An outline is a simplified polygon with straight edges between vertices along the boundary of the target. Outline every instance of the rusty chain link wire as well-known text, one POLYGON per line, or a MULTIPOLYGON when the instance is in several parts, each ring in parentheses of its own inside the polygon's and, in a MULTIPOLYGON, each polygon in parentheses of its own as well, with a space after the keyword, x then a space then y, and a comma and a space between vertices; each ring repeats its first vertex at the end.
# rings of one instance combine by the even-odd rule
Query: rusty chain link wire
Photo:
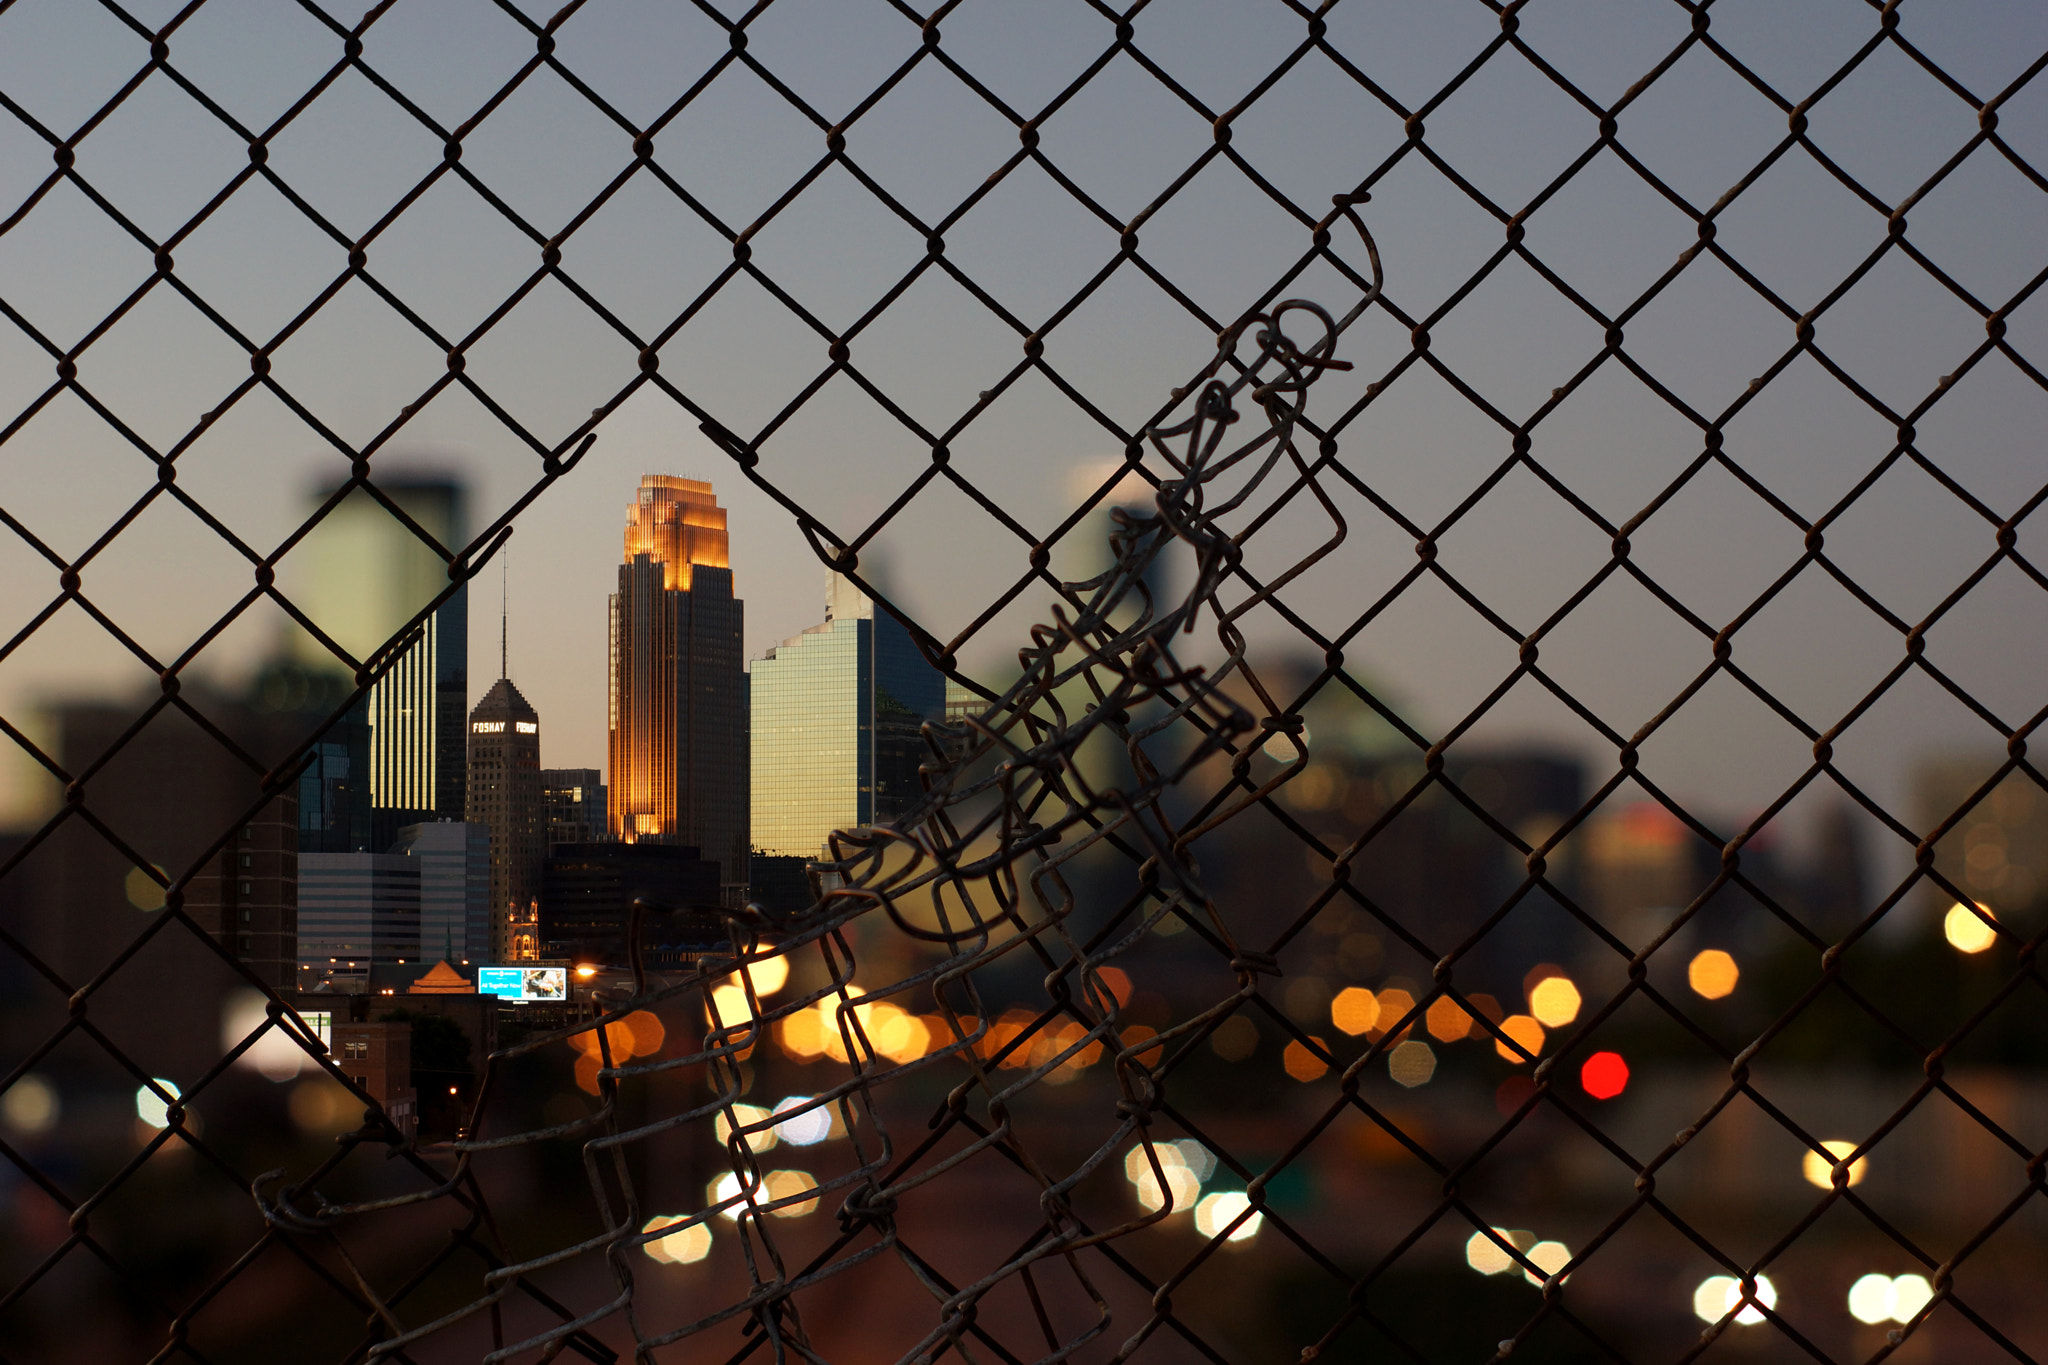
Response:
MULTIPOLYGON (((116 1285, 137 1339, 167 1361, 285 1358, 234 1333, 253 1292, 347 1324, 347 1335, 293 1346, 291 1359, 1453 1359, 1425 1338, 1430 1312, 1451 1314, 1485 1349, 1456 1359, 1691 1360, 1713 1351, 1779 1351, 1775 1359, 1934 1359, 1910 1354, 1939 1327, 1942 1358, 2038 1360, 2048 1134, 1949 1074, 2003 1010, 2040 1032, 2043 982, 2035 961, 2048 922, 1976 911, 1996 946, 1996 983, 1963 1005, 1937 972, 1904 988, 1856 974, 1923 897, 1978 903, 1936 848, 2009 783, 2037 792, 2041 710, 2015 721, 1975 698, 1924 643, 1960 601, 2002 567, 2048 589, 2018 546, 2048 483, 2017 507, 1988 506, 1914 443, 1917 425, 1987 356, 2048 382, 2006 338, 2047 270, 2007 298, 1977 298, 1908 230, 1909 213, 1982 147, 2039 191, 2048 183, 1997 130, 2047 52, 2005 90, 1969 89, 1901 28, 1899 3, 1867 4, 1864 41, 1810 96, 1789 99, 1715 40, 1711 2, 1684 5, 1691 31, 1610 105, 1578 87, 1518 34, 1526 0, 1487 5, 1499 29, 1438 92, 1409 107, 1329 42, 1325 12, 1281 3, 1295 46, 1227 108, 1212 108, 1146 53, 1143 6, 1094 5, 1103 45, 1089 66, 1037 111, 1014 108, 950 54, 931 14, 895 2, 910 54, 843 120, 832 122, 748 50, 767 0, 735 20, 698 1, 730 43, 644 127, 606 101, 555 49, 579 2, 541 22, 498 0, 532 55, 468 119, 444 125, 364 55, 390 0, 345 24, 316 5, 333 65, 270 125, 248 127, 178 67, 178 34, 200 0, 154 30, 109 0, 133 38, 134 76, 75 128, 49 128, 1 89, 0 108, 51 150, 52 166, 1 207, 0 242, 61 185, 86 198, 154 258, 154 273, 68 348, 0 294, 0 315, 42 349, 55 381, 0 429, 0 454, 45 407, 70 394, 151 462, 159 478, 80 555, 68 559, 1 506, 0 522, 47 563, 56 591, 3 648, 1 662, 63 609, 90 616, 161 682, 160 694, 82 766, 1 716, 0 730, 63 788, 42 826, 10 848, 1 877, 69 828, 84 827, 163 890, 166 908, 88 980, 64 975, 20 934, 0 940, 62 1022, 0 1056, 0 1093, 88 1045, 164 1104, 164 1124, 115 1170, 82 1173, 0 1137, 16 1181, 62 1210, 64 1234, 44 1253, 7 1262, 0 1357, 61 1358, 46 1332, 89 1262, 116 1285), (436 610, 504 547, 519 516, 565 477, 628 398, 658 392, 700 426, 801 529, 823 563, 852 577, 978 702, 927 730, 926 795, 914 812, 878 829, 847 830, 811 871, 814 904, 730 914, 730 954, 688 972, 637 976, 594 1017, 508 1042, 489 1058, 461 1137, 412 1143, 187 905, 188 892, 237 829, 297 783, 307 742, 368 694, 436 610), (356 490, 374 497, 448 566, 448 590, 367 658, 351 656, 276 582, 278 563, 356 490), (76 150, 151 76, 172 81, 246 147, 248 160, 181 227, 148 233, 80 174, 76 150), (335 82, 354 72, 445 147, 443 161, 352 237, 268 161, 267 147, 335 82), (825 171, 840 167, 928 246, 852 325, 835 332, 754 260, 750 242, 825 171), (1039 146, 1039 129, 1114 60, 1126 56, 1214 130, 1155 200, 1126 221, 1089 194, 1039 146), (1826 514, 1809 520, 1724 449, 1722 429, 1802 356, 1815 362, 1895 434, 1895 444, 1826 514), (93 601, 94 560, 156 502, 188 509, 247 563, 247 594, 181 655, 159 659, 93 601), (1644 292, 1610 314, 1552 269, 1525 241, 1525 223, 1604 150, 1697 226, 1697 238, 1644 292), (182 455, 259 389, 352 462, 352 477, 277 545, 251 543, 179 482, 182 455), (115 977, 162 937, 186 937, 266 994, 268 1019, 202 1073, 166 1090, 98 1021, 107 994, 137 987, 115 977), (1126 463, 1043 539, 951 462, 948 449, 1012 388, 1039 377, 1126 452, 1126 463), (1698 454, 1634 517, 1615 523, 1533 454, 1532 435, 1556 408, 1608 366, 1623 367, 1700 435, 1698 454), (1437 554, 1440 540, 1511 473, 1540 480, 1612 548, 1534 631, 1496 614, 1437 554), (662 136, 723 72, 744 68, 818 130, 819 158, 750 224, 724 222, 662 163, 662 136), (1218 341, 1214 355, 1171 357, 1191 379, 1139 429, 1126 429, 1047 359, 1044 344, 1124 265, 1140 271, 1218 341), (943 218, 923 219, 860 166, 847 131, 913 73, 944 72, 1015 129, 1018 147, 943 218), (352 443, 271 371, 271 358, 349 284, 370 289, 447 359, 369 439, 352 443), (853 359, 854 342, 920 278, 943 274, 1016 337, 1015 365, 945 428, 932 428, 894 401, 853 359), (1026 166, 1119 235, 1119 248, 1070 298, 1039 320, 1017 315, 947 254, 946 232, 1026 166), (285 755, 258 754, 180 684, 208 644, 264 603, 287 614, 353 672, 356 682, 285 755), (522 300, 551 280, 638 355, 588 420, 558 442, 535 435, 464 365, 522 300), (1596 324, 1602 344, 1526 417, 1503 412, 1432 349, 1431 332, 1504 264, 1516 262, 1596 324), (635 331, 563 265, 563 245, 627 185, 652 183, 730 244, 731 260, 665 327, 635 331), (479 194, 529 244, 532 272, 481 323, 446 335, 378 275, 377 240, 443 179, 479 194), (1406 139, 1361 182, 1298 204, 1232 145, 1232 125, 1312 54, 1401 119, 1406 139), (243 331, 178 272, 180 246, 245 183, 262 180, 334 246, 330 284, 270 336, 243 331), (1411 371, 1429 370, 1499 431, 1508 455, 1434 525, 1412 520, 1345 459, 1347 429, 1411 371), (1885 226, 1881 239, 1802 312, 1717 241, 1716 221, 1793 148, 1802 149, 1885 226), (1983 524, 1982 561, 1921 619, 1906 619, 1829 556, 1826 533, 1895 465, 1922 471, 1983 524), (378 485, 377 460, 444 391, 464 391, 532 453, 527 491, 467 543, 447 545, 378 485), (153 444, 92 391, 94 344, 154 293, 176 293, 247 356, 248 371, 187 433, 153 444), (1724 621, 1709 620, 1633 557, 1630 537, 1714 471, 1730 477, 1804 537, 1804 553, 1724 621), (1496 59, 1520 60, 1584 112, 1585 150, 1519 208, 1496 204, 1428 140, 1427 121, 1496 59), (161 714, 177 713, 253 777, 255 795, 184 867, 158 869, 102 811, 103 773, 161 714), (1440 733, 1423 733, 1346 660, 1354 640, 1419 584, 1462 600, 1518 651, 1517 664, 1440 733), (1802 770, 1764 810, 1720 825, 1661 789, 1638 766, 1652 737, 1711 683, 1734 683, 1800 735, 1802 770), (1888 405, 1816 342, 1816 322, 1882 263, 1907 260, 1983 322, 1983 338, 1910 407, 1888 405), (1857 181, 1813 139, 1808 115, 1877 54, 1904 58, 1952 96, 1978 128, 1926 182, 1896 203, 1857 181), (1782 352, 1730 405, 1700 411, 1629 353, 1628 326, 1696 263, 1711 257, 1783 320, 1782 352), (2003 762, 1929 825, 1888 807, 1834 761, 1833 745, 1904 679, 1951 696, 2005 747, 2003 762), (610 179, 558 233, 532 223, 463 159, 463 144, 545 70, 616 128, 610 179), (1629 108, 1687 54, 1708 54, 1784 115, 1769 152, 1702 207, 1629 152, 1629 108), (758 450, 843 375, 893 418, 931 461, 859 535, 842 536, 806 491, 763 470, 758 450), (1736 635, 1810 570, 1824 574, 1897 638, 1895 661, 1839 716, 1807 716, 1743 667, 1736 635), (1702 662, 1653 717, 1624 734, 1542 664, 1575 609, 1611 581, 1633 582, 1697 638, 1702 662), (827 363, 752 434, 660 365, 662 350, 730 284, 750 282, 815 331, 827 363), (1259 263, 1270 283, 1243 317, 1214 317, 1140 245, 1145 225, 1214 165, 1227 164, 1299 227, 1294 259, 1259 263), (1017 538, 982 552, 1021 565, 1007 588, 949 639, 892 603, 861 554, 929 485, 947 484, 1017 538), (1612 770, 1537 832, 1496 809, 1457 744, 1518 684, 1539 687, 1600 738, 1612 770), (1812 789, 1834 789, 1910 856, 1911 869, 1838 922, 1818 922, 1745 853, 1771 821, 1812 789), (272 1030, 289 1037, 367 1108, 320 1159, 193 1121, 239 1059, 272 1030), (1414 158, 1457 186, 1503 233, 1482 265, 1438 306, 1403 307, 1403 262, 1380 263, 1371 196, 1414 158), (1566 868, 1590 829, 1630 799, 1651 803, 1712 865, 1667 915, 1637 933, 1600 916, 1566 868), (1966 1226, 1904 1214, 1862 1186, 1907 1129, 1938 1108, 2004 1163, 1985 1166, 1996 1206, 1966 1226), (1681 955, 1730 896, 1756 908, 1798 961, 1747 1031, 1686 998, 1681 955), (1770 1054, 1823 1013, 1915 1069, 1915 1080, 1870 1113, 1827 1114, 1761 1079, 1770 1054), (1776 1294, 1810 1248, 1877 1248, 1932 1292, 1878 1337, 1851 1338, 1776 1294), (165 1149, 183 1147, 223 1215, 204 1265, 183 1283, 139 1271, 121 1209, 165 1149), (1332 1030, 1287 1003, 1306 952, 1335 932, 1383 936, 1424 979, 1379 992, 1380 1018, 1332 1030), (1616 1036, 1654 1037, 1712 1084, 1658 1092, 1661 1131, 1628 1127, 1573 1087, 1576 1070, 1616 1036), (1399 536, 1416 560, 1379 598, 1328 634, 1288 602, 1288 589, 1352 536, 1399 536), (1468 921, 1386 890, 1425 821, 1457 818, 1474 832, 1455 858, 1511 860, 1468 921), (1581 1011, 1531 1034, 1495 998, 1543 956, 1562 953, 1513 936, 1534 905, 1596 957, 1581 1011), (1726 1167, 1730 1130, 1765 1130, 1819 1174, 1735 1220, 1715 1192, 1765 1177, 1726 1167), (1310 401, 1364 317, 1388 319, 1409 339, 1356 397, 1310 401), (1014 603, 1053 602, 1001 688, 960 672, 1014 603), (1325 756, 1319 712, 1358 711, 1390 734, 1395 757, 1325 756), (595 1106, 544 1110, 522 1092, 580 1048, 595 1106), (1347 1162, 1389 1173, 1306 1203, 1289 1189, 1340 1141, 1347 1162), (1314 664, 1277 666, 1247 643, 1244 618, 1276 613, 1314 664), (1284 1340, 1254 1332, 1248 1257, 1282 1288, 1284 1340), (1053 554, 1113 524, 1108 568, 1070 582, 1053 554), (765 1158, 806 1122, 833 1139, 800 1179, 765 1158), (809 1092, 770 1114, 751 1087, 771 1066, 802 1066, 809 1092), (1492 1296, 1431 1303, 1415 1267, 1445 1265, 1492 1296), (1694 1317, 1693 1278, 1725 1275, 1727 1292, 1694 1317), (1333 806, 1300 798, 1306 782, 1371 794, 1333 806), (1313 269, 1352 293, 1294 298, 1313 269), (649 1014, 673 1041, 651 1051, 633 1039, 649 1014), (754 987, 787 964, 786 994, 754 987), (1339 494, 1382 519, 1354 525, 1339 494)), ((1425 890, 1464 874, 1439 861, 1417 873, 1425 890)))

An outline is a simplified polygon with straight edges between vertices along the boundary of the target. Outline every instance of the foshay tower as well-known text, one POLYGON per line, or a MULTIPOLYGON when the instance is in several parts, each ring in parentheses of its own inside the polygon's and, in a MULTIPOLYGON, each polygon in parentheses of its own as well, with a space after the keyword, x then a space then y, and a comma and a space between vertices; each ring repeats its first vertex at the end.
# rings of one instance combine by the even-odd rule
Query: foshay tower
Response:
POLYGON ((726 516, 707 482, 663 475, 645 475, 628 516, 617 592, 610 598, 609 821, 614 837, 630 842, 654 841, 698 847, 701 857, 718 863, 723 902, 736 907, 744 901, 748 879, 749 799, 746 688, 742 640, 743 604, 733 593, 726 516))
POLYGON ((522 916, 529 916, 540 891, 546 844, 538 714, 509 680, 506 613, 501 609, 501 676, 469 715, 466 820, 489 830, 489 895, 490 951, 493 962, 513 961, 509 926, 522 916))

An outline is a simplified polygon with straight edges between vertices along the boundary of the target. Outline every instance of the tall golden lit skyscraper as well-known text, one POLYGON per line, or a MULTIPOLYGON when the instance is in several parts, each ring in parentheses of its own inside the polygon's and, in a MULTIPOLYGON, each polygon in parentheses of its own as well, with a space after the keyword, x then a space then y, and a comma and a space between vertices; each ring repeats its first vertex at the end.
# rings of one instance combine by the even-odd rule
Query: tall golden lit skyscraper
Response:
POLYGON ((733 595, 726 517, 707 482, 663 475, 645 475, 628 516, 617 592, 610 598, 609 821, 615 838, 691 845, 720 866, 721 895, 730 906, 743 903, 748 879, 749 825, 746 684, 742 639, 743 603, 733 595))

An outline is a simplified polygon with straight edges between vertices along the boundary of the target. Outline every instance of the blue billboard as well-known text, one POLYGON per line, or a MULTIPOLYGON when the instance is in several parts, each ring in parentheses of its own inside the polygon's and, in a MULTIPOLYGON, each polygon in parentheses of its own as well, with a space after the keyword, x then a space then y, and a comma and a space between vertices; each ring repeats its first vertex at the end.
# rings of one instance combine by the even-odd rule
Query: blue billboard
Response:
POLYGON ((517 966, 484 966, 478 968, 477 988, 479 993, 495 995, 505 1000, 520 1002, 566 1002, 568 998, 567 968, 563 967, 517 966))

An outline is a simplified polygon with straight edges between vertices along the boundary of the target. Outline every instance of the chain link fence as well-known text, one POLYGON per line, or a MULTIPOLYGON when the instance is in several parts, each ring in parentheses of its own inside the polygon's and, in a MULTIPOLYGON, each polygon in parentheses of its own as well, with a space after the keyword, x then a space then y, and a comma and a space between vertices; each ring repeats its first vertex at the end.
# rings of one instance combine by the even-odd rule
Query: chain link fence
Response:
MULTIPOLYGON (((2042 276, 2038 237, 2004 199, 1978 207, 2032 256, 2017 287, 1989 296, 1919 242, 1908 218, 1963 168, 1996 162, 2030 205, 2048 183, 2000 128, 2048 60, 1979 90, 1927 54, 1941 11, 1847 4, 1825 22, 1847 54, 1806 87, 1780 89, 1719 39, 1720 4, 1672 4, 1674 34, 1613 98, 1596 97, 1524 34, 1545 3, 1464 4, 1487 28, 1428 97, 1402 101, 1379 70, 1405 53, 1332 37, 1345 5, 1269 4, 1254 23, 1284 51, 1229 104, 1207 101, 1147 44, 1157 7, 1077 6, 1090 47, 1049 98, 1023 106, 947 42, 973 3, 866 14, 899 50, 882 80, 835 119, 788 82, 752 39, 788 5, 697 9, 724 45, 671 72, 658 113, 629 113, 583 76, 568 43, 601 5, 535 15, 506 0, 461 21, 524 46, 508 77, 452 122, 384 74, 376 42, 391 2, 349 19, 305 2, 321 73, 266 123, 249 123, 180 65, 181 36, 222 0, 152 17, 105 0, 101 55, 132 73, 82 121, 57 126, 0 88, 11 130, 48 160, 10 181, 0 243, 73 194, 151 257, 146 277, 71 341, 0 289, 0 312, 50 372, 0 430, 0 460, 45 411, 76 402, 156 472, 80 554, 57 549, 17 507, 0 516, 50 586, 0 652, 1 668, 61 614, 84 613, 155 680, 157 695, 58 747, 20 715, 0 727, 62 797, 4 848, 10 1003, 0 1073, 12 1245, 0 1253, 0 1354, 10 1359, 492 1359, 1309 1360, 2038 1359, 2048 1347, 2041 1198, 2048 1147, 2036 893, 2038 678, 1991 698, 1930 645, 1994 575, 2048 589, 2020 542, 2048 484, 1994 503, 1916 436, 1991 365, 2028 393, 2048 385, 2014 336, 2042 276), (590 1016, 499 1037, 445 1142, 409 1138, 237 945, 209 880, 298 780, 313 736, 346 715, 635 400, 683 411, 817 552, 904 621, 960 700, 927 734, 924 802, 888 827, 841 833, 802 912, 732 912, 729 950, 685 974, 640 971, 590 1016), (278 566, 323 518, 360 490, 448 565, 448 590, 369 657, 354 657, 279 586, 278 566), (466 544, 442 543, 379 483, 379 460, 443 394, 466 396, 525 452, 526 488, 466 544), (255 400, 271 400, 350 465, 350 477, 301 525, 238 530, 179 477, 188 452, 255 400), (198 639, 155 653, 95 582, 121 535, 173 502, 245 564, 247 591, 198 639), (451 181, 484 200, 526 253, 517 285, 465 331, 448 331, 378 271, 379 244, 451 181), (255 333, 179 272, 186 242, 260 181, 334 258, 329 283, 271 330, 255 333), (754 248, 826 174, 843 174, 924 249, 835 327, 754 248), (269 153, 344 80, 443 155, 360 231, 337 222, 269 153), (352 289, 367 289, 431 349, 406 404, 365 434, 339 430, 273 361, 352 289), (145 224, 98 187, 83 160, 114 115, 172 87, 246 151, 175 225, 145 224), (1136 72, 1206 139, 1143 206, 1114 209, 1046 149, 1041 131, 1099 82, 1136 72), (94 389, 95 346, 171 294, 247 363, 189 430, 146 431, 94 389), (917 81, 943 82, 1013 134, 1013 150, 943 211, 905 202, 862 164, 861 122, 917 81), (722 218, 668 149, 718 80, 744 78, 809 128, 815 158, 751 219, 722 218), (576 234, 624 195, 656 196, 730 251, 682 309, 646 327, 578 280, 576 234), (972 213, 1026 176, 1041 177, 1114 241, 1064 296, 1024 312, 948 248, 972 213), (1234 137, 1311 62, 1400 126, 1384 161, 1313 199, 1293 195, 1234 137), (973 399, 935 421, 862 367, 899 300, 938 276, 1015 347, 973 399), (589 416, 554 434, 468 362, 546 286, 625 355, 589 416), (1882 271, 1908 271, 1979 328, 1952 370, 1903 401, 1830 353, 1829 314, 1882 271), (952 453, 1006 416, 1010 391, 1066 409, 1125 459, 1039 531, 952 453), (1616 166, 1695 234, 1642 288, 1568 278, 1532 241, 1547 205, 1616 166), (1883 433, 1854 484, 1810 516, 1725 434, 1773 390, 1820 381, 1883 433), (924 461, 858 529, 765 451, 835 384, 856 386, 924 461), (1678 73, 1709 70, 1779 121, 1758 157, 1702 198, 1630 151, 1631 114, 1678 73), (1912 614, 1829 547, 1898 469, 1924 474, 1973 537, 1969 566, 1912 614), (1572 400, 1621 371, 1691 445, 1651 497, 1622 518, 1545 448, 1572 400), (1430 129, 1474 85, 1531 81, 1569 105, 1579 150, 1517 202, 1490 197, 1430 129), (1872 189, 1813 127, 1861 71, 1930 80, 1968 126, 1918 184, 1872 189), (191 669, 210 644, 272 609, 321 642, 356 684, 257 732, 229 723, 191 669), (1825 169, 1869 229, 1825 277, 1771 284, 1718 231, 1794 155, 1825 169), (542 82, 609 127, 594 194, 555 217, 465 155, 494 117, 542 82), (1771 715, 1770 794, 1738 822, 1695 809, 1656 777, 1658 736, 1720 688, 1771 715), (1167 400, 1132 421, 1058 348, 1133 271, 1198 327, 1203 348, 1143 358, 1180 378, 1167 400), (1798 545, 1719 615, 1635 547, 1722 479, 1798 545), (1681 380, 1631 350, 1631 331, 1709 269, 1769 317, 1769 362, 1730 392, 1681 380), (1446 551, 1519 479, 1563 510, 1505 535, 1590 537, 1599 550, 1569 589, 1515 623, 1446 551), (740 290, 773 297, 812 345, 780 356, 794 396, 750 424, 664 354, 740 290), (1488 464, 1427 520, 1368 472, 1373 409, 1422 386, 1487 432, 1488 464), (863 566, 933 488, 987 520, 974 559, 1005 585, 943 628, 863 566), (1745 665, 1745 630, 1815 583, 1885 643, 1865 690, 1823 710, 1797 680, 1745 665), (1952 699, 1996 755, 1915 811, 1835 755, 1928 694, 1952 699), (1285 220, 1290 248, 1254 257, 1251 303, 1216 313, 1214 281, 1148 254, 1154 220, 1216 196, 1219 175, 1285 220), (1563 382, 1517 409, 1435 341, 1519 270, 1574 316, 1527 362, 1563 382), (1454 712, 1425 726, 1375 679, 1375 623, 1455 607, 1506 647, 1501 672, 1440 679, 1454 712), (1372 242, 1420 162, 1495 226, 1471 273, 1425 305, 1416 262, 1372 242), (1642 635, 1675 682, 1624 724, 1559 657, 1660 677, 1623 645, 1571 633, 1582 606, 1623 586, 1653 605, 1642 635), (147 758, 168 723, 194 727, 222 756, 234 807, 165 867, 136 832, 147 804, 199 804, 200 776, 147 758), (234 981, 268 1003, 173 1084, 152 1048, 183 1026, 176 969, 234 981), (1585 774, 1489 743, 1488 719, 1530 689, 1590 738, 1585 774), (1773 822, 1822 798, 1872 844, 1803 882, 1773 850, 1773 822), (113 859, 146 918, 51 925, 63 857, 113 859), (322 1115, 286 1114, 238 1067, 284 1038, 318 1070, 322 1115), (36 1122, 70 1073, 139 1092, 146 1123, 36 1122), (1344 556, 1362 541, 1414 551, 1383 583, 1344 556), (1343 619, 1295 605, 1319 573, 1340 575, 1343 619)), ((12 261, 87 299, 105 283, 69 259, 12 261)), ((35 51, 21 3, 0 5, 0 46, 35 51)), ((1350 134, 1334 114, 1292 129, 1312 149, 1350 134)))

